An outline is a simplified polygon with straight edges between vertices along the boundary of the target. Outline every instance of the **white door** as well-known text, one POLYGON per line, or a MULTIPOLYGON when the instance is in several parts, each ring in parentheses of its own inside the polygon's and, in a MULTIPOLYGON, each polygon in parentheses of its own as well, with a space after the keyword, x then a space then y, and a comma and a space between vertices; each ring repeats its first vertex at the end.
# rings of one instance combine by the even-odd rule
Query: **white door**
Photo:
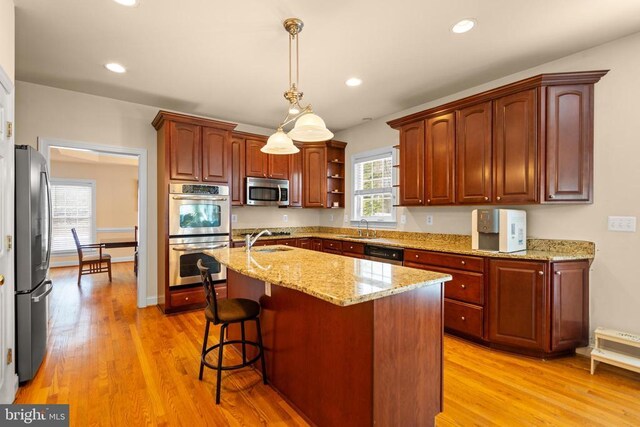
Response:
POLYGON ((15 344, 14 295, 14 256, 13 245, 14 223, 14 141, 12 128, 14 113, 14 94, 12 86, 1 67, 0 70, 0 276, 0 330, 0 404, 13 403, 17 387, 17 376, 15 372, 15 344))

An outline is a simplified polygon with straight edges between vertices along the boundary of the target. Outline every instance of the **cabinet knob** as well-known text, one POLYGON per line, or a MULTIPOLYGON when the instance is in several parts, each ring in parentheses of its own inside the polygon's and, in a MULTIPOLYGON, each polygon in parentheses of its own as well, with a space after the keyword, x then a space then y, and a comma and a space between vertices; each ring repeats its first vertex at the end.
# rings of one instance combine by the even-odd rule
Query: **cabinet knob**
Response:
POLYGON ((185 301, 188 301, 189 299, 189 297, 185 297, 185 301))
POLYGON ((461 320, 464 321, 467 319, 463 316, 461 316, 461 320))
POLYGON ((555 274, 557 275, 561 275, 561 271, 556 271, 555 274))
POLYGON ((461 284, 461 288, 464 289, 466 289, 466 285, 465 284, 461 284))
POLYGON ((550 194, 549 197, 551 199, 553 199, 555 196, 556 195, 550 194))
POLYGON ((542 276, 543 274, 544 276, 544 271, 538 271, 538 274, 542 276))
POLYGON ((419 255, 416 254, 415 257, 418 258, 419 258, 419 255))
POLYGON ((462 260, 461 263, 462 265, 466 265, 466 261, 462 260))
POLYGON ((496 198, 498 201, 502 199, 500 198, 502 197, 498 196, 496 198))
POLYGON ((431 199, 427 199, 427 203, 431 203, 431 199))
POLYGON ((419 199, 419 203, 422 203, 422 201, 423 200, 419 199))
POLYGON ((485 196, 484 199, 486 201, 490 200, 489 199, 489 197, 485 196))

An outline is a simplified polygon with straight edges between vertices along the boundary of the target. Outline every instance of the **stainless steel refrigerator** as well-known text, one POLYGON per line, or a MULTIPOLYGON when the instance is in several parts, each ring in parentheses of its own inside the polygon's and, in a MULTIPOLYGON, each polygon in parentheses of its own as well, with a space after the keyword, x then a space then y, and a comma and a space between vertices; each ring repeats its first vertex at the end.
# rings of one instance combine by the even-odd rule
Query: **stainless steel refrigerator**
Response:
POLYGON ((29 146, 15 146, 15 219, 16 325, 16 337, 17 369, 20 382, 28 381, 34 377, 43 360, 47 345, 48 297, 54 286, 48 278, 48 274, 51 251, 51 235, 52 227, 50 181, 45 159, 38 151, 29 146))

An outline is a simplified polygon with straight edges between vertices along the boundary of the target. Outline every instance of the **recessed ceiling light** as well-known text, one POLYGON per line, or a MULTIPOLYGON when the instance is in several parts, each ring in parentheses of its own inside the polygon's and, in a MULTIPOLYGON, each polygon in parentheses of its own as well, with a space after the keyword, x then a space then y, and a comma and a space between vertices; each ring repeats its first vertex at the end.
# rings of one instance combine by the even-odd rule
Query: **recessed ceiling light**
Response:
POLYGON ((113 0, 116 2, 122 5, 131 7, 136 6, 138 5, 139 1, 140 0, 113 0))
POLYGON ((476 22, 474 19, 468 18, 460 21, 454 25, 451 29, 452 32, 460 34, 461 33, 465 33, 471 30, 475 26, 476 22))
POLYGON ((362 84, 362 80, 358 78, 354 77, 352 78, 350 78, 344 83, 348 86, 353 87, 358 86, 362 84))
POLYGON ((125 67, 120 64, 116 63, 107 63, 106 65, 105 63, 105 68, 115 73, 125 73, 126 71, 125 67))

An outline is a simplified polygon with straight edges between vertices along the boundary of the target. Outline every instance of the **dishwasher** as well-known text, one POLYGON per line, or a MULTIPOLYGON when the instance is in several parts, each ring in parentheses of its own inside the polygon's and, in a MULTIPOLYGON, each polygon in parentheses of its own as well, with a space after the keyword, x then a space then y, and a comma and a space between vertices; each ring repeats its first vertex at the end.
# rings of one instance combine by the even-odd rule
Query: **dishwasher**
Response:
POLYGON ((403 249, 375 245, 371 245, 367 244, 365 247, 365 259, 375 261, 397 265, 403 265, 403 256, 404 252, 403 249))

